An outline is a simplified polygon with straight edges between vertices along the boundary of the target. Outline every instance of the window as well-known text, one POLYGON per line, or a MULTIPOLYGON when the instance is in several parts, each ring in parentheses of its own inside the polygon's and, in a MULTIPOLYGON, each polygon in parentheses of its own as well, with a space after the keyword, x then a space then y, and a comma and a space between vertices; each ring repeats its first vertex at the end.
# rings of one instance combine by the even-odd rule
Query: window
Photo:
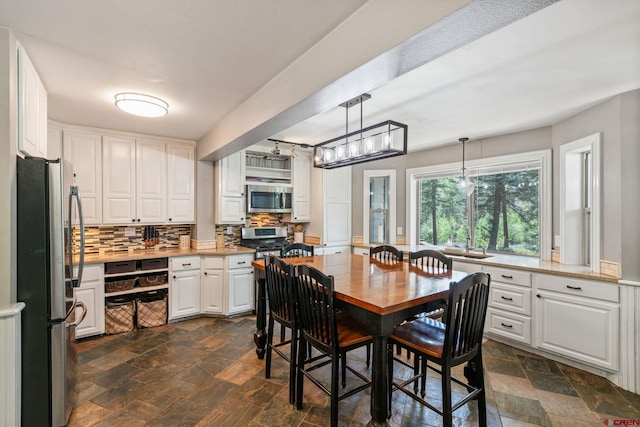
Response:
POLYGON ((396 223, 395 214, 396 203, 395 190, 396 186, 395 175, 395 170, 364 170, 364 185, 363 204, 364 208, 363 235, 363 239, 365 243, 382 243, 395 244, 395 227, 396 223))
POLYGON ((487 248, 488 251, 541 257, 546 260, 550 255, 550 217, 551 213, 549 179, 550 152, 541 152, 469 162, 469 173, 476 189, 469 197, 455 186, 461 170, 454 165, 413 169, 408 171, 410 198, 410 232, 416 236, 411 243, 445 246, 487 248))

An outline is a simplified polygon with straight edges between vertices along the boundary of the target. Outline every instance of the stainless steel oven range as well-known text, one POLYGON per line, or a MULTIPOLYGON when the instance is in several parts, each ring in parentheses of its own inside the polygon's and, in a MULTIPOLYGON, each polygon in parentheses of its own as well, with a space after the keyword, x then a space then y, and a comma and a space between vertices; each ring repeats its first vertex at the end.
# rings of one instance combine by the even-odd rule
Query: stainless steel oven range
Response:
POLYGON ((287 227, 247 227, 241 229, 241 245, 247 247, 256 248, 255 259, 262 259, 268 255, 280 256, 280 249, 288 244, 287 237, 287 227))

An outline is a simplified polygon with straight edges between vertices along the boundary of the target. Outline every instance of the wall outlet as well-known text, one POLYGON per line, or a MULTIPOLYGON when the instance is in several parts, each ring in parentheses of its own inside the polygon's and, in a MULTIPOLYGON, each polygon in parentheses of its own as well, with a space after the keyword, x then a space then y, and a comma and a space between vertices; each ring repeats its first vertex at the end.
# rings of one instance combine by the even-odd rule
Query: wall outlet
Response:
POLYGON ((231 226, 227 226, 226 230, 226 234, 229 235, 233 234, 232 228, 231 226))
POLYGON ((555 235, 554 238, 554 247, 556 248, 560 247, 560 235, 555 235))
POLYGON ((126 227, 125 230, 125 236, 128 237, 135 237, 136 235, 136 231, 135 227, 126 227))
POLYGON ((402 227, 397 227, 397 235, 402 235, 403 229, 402 227))

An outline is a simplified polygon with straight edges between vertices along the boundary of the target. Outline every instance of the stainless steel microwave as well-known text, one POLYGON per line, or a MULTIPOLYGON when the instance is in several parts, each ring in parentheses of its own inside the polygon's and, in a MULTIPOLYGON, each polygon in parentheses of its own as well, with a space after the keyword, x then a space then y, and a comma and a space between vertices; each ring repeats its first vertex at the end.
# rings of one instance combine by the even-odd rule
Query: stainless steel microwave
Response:
POLYGON ((258 213, 262 212, 271 213, 287 213, 292 211, 292 187, 280 184, 265 184, 263 185, 247 185, 247 211, 250 213, 258 213))

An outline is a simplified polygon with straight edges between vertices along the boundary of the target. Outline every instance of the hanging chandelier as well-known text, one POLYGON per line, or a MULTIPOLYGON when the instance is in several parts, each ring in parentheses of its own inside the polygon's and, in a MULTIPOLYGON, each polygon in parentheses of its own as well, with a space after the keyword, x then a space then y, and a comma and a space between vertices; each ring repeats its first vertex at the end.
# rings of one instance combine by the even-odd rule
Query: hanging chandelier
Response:
POLYGON ((466 137, 461 137, 463 138, 459 138, 459 142, 461 142, 463 147, 462 154, 462 173, 460 178, 456 184, 458 188, 461 192, 466 194, 466 196, 470 196, 473 193, 475 185, 469 178, 466 174, 465 163, 465 143, 470 139, 466 137))
POLYGON ((364 128, 363 127, 362 103, 372 97, 368 94, 363 94, 339 105, 346 109, 346 134, 341 136, 325 141, 314 146, 314 167, 319 168, 330 169, 407 154, 407 125, 390 120, 386 121, 364 128), (348 128, 348 120, 349 108, 360 104, 360 129, 352 132, 348 128))

